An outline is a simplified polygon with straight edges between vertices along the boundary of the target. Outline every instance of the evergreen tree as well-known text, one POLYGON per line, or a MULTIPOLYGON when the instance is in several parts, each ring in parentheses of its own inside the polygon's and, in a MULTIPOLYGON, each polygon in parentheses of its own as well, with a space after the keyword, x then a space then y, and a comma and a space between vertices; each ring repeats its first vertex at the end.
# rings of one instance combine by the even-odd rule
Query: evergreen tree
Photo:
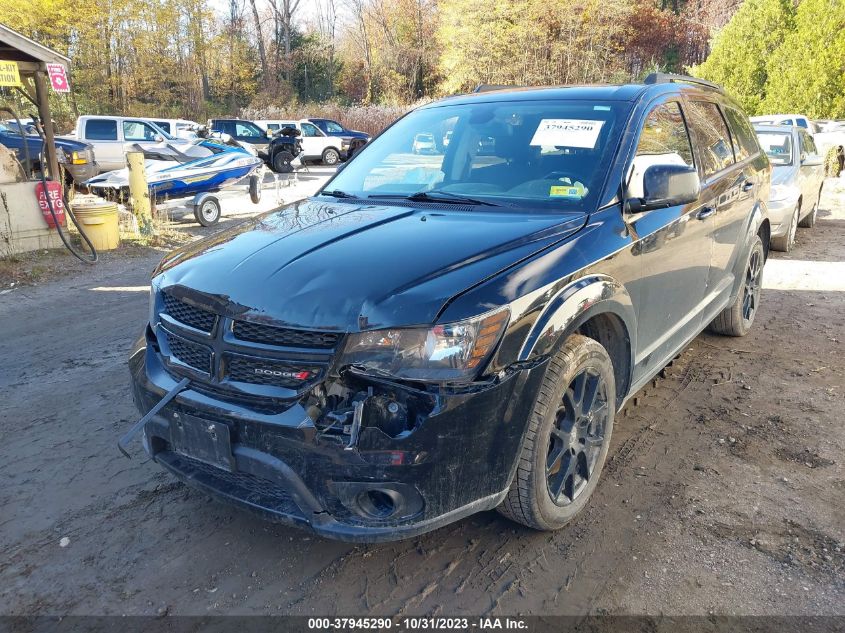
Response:
POLYGON ((690 71, 695 75, 723 85, 739 101, 750 115, 760 111, 761 105, 766 95, 768 76, 767 60, 794 29, 795 11, 791 0, 746 0, 724 29, 715 37, 711 53, 707 60, 690 71))
POLYGON ((766 112, 797 112, 818 118, 834 118, 845 117, 845 2, 841 0, 803 0, 798 8, 795 21, 795 29, 789 33, 767 63, 768 83, 763 107, 766 112))

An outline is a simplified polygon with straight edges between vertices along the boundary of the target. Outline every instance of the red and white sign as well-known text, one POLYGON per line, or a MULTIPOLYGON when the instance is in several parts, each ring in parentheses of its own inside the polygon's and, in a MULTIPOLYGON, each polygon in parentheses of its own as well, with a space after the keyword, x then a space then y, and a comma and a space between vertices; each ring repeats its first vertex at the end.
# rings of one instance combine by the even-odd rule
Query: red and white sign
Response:
POLYGON ((70 92, 70 89, 65 67, 60 64, 47 64, 47 70, 53 90, 59 93, 66 93, 70 92))
MULTIPOLYGON (((60 225, 65 226, 65 208, 62 196, 62 192, 61 183, 54 181, 47 181, 47 191, 49 195, 53 210, 60 225)), ((44 188, 43 183, 39 182, 35 187, 38 203, 44 218, 49 228, 56 228, 56 223, 50 210, 44 188)))

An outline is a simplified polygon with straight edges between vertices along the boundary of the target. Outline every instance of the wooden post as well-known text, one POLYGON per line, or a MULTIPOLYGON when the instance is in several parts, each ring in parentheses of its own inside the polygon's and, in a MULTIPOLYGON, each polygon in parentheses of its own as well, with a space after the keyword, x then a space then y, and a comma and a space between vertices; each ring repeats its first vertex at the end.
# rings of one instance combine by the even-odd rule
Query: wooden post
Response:
POLYGON ((45 136, 45 149, 51 180, 61 181, 61 177, 56 152, 53 125, 49 105, 49 97, 46 85, 46 65, 44 70, 39 69, 33 73, 37 104, 45 136))
POLYGON ((153 234, 153 227, 149 189, 146 178, 144 163, 144 154, 140 152, 127 152, 126 156, 129 175, 130 203, 132 211, 137 220, 139 229, 142 235, 148 236, 153 234))

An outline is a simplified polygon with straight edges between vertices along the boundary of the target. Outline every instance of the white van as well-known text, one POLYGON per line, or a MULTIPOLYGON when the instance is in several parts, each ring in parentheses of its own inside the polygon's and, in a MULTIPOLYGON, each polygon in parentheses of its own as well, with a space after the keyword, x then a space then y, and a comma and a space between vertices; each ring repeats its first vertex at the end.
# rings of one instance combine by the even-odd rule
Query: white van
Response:
POLYGON ((289 120, 260 120, 254 122, 274 134, 285 127, 293 127, 300 131, 301 137, 302 153, 300 157, 302 161, 311 160, 319 160, 324 164, 332 166, 337 164, 341 160, 345 160, 350 146, 349 139, 342 137, 326 135, 314 124, 306 120, 293 121, 289 120))
POLYGON ((101 173, 125 167, 125 158, 126 146, 135 144, 146 145, 168 140, 178 143, 183 143, 187 141, 176 138, 148 119, 135 117, 101 116, 79 116, 73 138, 92 144, 95 160, 101 173))

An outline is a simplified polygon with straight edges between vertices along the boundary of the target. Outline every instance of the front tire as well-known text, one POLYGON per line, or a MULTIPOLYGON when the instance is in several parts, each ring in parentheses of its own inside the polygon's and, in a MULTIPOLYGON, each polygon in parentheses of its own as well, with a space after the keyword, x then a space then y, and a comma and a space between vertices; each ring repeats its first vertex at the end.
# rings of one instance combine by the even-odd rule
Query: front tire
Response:
POLYGON ((594 340, 580 335, 572 335, 549 362, 547 372, 531 413, 516 472, 507 496, 498 510, 504 516, 537 530, 556 530, 567 524, 583 509, 597 485, 608 451, 615 413, 616 389, 612 363, 604 347, 594 340))
POLYGON ((762 288, 762 280, 765 257, 762 241, 759 236, 755 236, 744 270, 743 284, 733 304, 722 311, 708 326, 711 331, 723 335, 740 337, 746 335, 753 324, 759 304, 762 288))
POLYGON ((797 232, 797 228, 799 224, 800 206, 796 206, 790 219, 790 225, 786 235, 778 237, 773 237, 771 240, 771 245, 772 249, 781 252, 789 252, 794 245, 797 232))

